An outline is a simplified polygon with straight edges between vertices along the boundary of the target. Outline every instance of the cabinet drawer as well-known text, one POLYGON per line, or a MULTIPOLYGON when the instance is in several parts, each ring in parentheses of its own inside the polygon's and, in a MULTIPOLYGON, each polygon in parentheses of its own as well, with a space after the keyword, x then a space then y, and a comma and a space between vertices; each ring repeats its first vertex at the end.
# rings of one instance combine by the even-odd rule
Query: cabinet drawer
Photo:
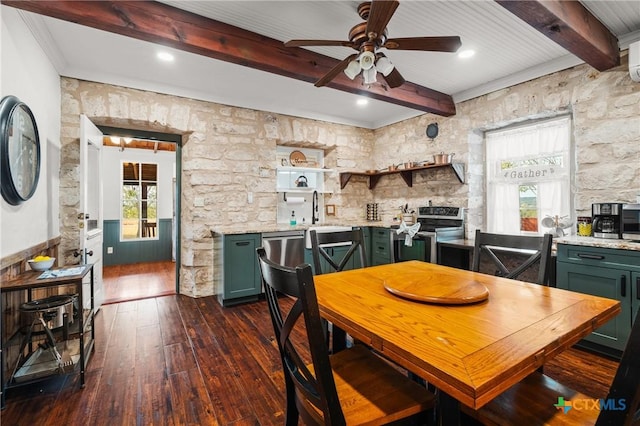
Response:
POLYGON ((558 244, 557 249, 559 262, 566 262, 588 266, 604 267, 629 270, 636 271, 640 271, 640 252, 634 251, 592 247, 562 244, 558 244))
POLYGON ((391 263, 389 257, 380 255, 373 255, 372 258, 371 266, 374 266, 387 264, 391 263))

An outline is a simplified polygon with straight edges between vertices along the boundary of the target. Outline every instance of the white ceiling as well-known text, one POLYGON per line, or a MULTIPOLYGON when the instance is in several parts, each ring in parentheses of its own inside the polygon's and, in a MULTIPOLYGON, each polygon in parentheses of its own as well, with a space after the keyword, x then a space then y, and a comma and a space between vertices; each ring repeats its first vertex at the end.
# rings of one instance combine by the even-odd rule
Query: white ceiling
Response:
MULTIPOLYGON (((422 114, 423 112, 375 100, 364 107, 355 106, 359 96, 248 68, 51 18, 20 12, 61 75, 243 107, 370 128, 376 128, 422 114), (173 63, 161 63, 156 58, 156 52, 171 51, 177 57, 173 63)), ((388 26, 389 37, 438 36, 460 35, 463 49, 475 49, 476 55, 465 61, 450 53, 407 51, 388 51, 387 55, 407 81, 452 95, 456 103, 582 63, 579 59, 513 15, 494 1, 484 0, 454 1, 402 1, 388 26)), ((347 40, 349 29, 361 21, 356 12, 358 1, 165 1, 164 3, 279 40, 302 39, 324 39, 347 40)), ((629 42, 640 39, 640 1, 600 1, 584 0, 583 4, 618 38, 621 50, 627 48, 629 42)), ((343 47, 323 47, 310 49, 341 60, 354 51, 343 47)))

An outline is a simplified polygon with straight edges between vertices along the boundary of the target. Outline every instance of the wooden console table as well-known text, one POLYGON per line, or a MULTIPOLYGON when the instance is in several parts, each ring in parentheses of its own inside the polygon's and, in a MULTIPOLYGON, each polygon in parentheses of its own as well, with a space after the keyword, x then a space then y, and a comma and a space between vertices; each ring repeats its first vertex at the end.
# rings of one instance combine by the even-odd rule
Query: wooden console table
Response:
MULTIPOLYGON (((43 279, 38 279, 42 272, 31 271, 23 273, 14 279, 0 284, 0 305, 5 309, 0 316, 0 328, 2 332, 2 345, 0 351, 1 364, 0 373, 1 392, 0 397, 1 408, 5 407, 6 389, 21 386, 47 379, 59 373, 53 372, 34 378, 16 383, 13 377, 7 377, 7 373, 12 376, 12 369, 7 369, 6 361, 7 349, 12 346, 19 344, 19 339, 22 335, 21 327, 11 330, 5 330, 5 316, 9 313, 15 313, 14 309, 18 310, 18 306, 7 307, 4 300, 9 292, 25 291, 29 302, 33 300, 33 292, 37 289, 65 286, 75 286, 77 296, 78 314, 74 321, 78 325, 71 328, 69 337, 77 336, 79 355, 78 362, 74 366, 74 372, 79 364, 81 388, 85 386, 85 369, 94 346, 95 335, 94 324, 94 278, 93 265, 77 265, 53 270, 54 273, 63 273, 71 268, 83 268, 73 275, 61 276, 43 279), (84 307, 83 286, 83 281, 89 273, 90 303, 88 307, 84 307)), ((76 337, 68 339, 73 342, 76 337)), ((74 356, 78 356, 76 352, 74 356)))

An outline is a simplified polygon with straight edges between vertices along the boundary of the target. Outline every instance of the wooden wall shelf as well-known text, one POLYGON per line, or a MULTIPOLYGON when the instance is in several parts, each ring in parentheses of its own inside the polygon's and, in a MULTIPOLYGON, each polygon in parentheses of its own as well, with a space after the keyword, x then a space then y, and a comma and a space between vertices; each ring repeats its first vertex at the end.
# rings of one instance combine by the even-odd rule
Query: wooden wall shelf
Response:
POLYGON ((437 164, 415 167, 407 169, 400 169, 392 171, 383 171, 371 173, 365 172, 340 172, 340 184, 342 190, 347 184, 352 176, 364 176, 369 178, 368 188, 371 190, 375 188, 381 176, 395 174, 399 173, 409 188, 413 186, 413 173, 416 171, 438 168, 451 168, 460 182, 464 184, 464 176, 465 172, 464 167, 464 163, 451 163, 447 164, 437 164))

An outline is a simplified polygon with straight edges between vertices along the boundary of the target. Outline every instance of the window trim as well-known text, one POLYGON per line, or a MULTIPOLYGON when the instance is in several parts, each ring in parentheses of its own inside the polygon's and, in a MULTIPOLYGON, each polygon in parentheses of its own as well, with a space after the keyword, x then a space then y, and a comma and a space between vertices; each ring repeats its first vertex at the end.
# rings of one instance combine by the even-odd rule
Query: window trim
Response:
MULTIPOLYGON (((490 207, 488 198, 490 185, 497 181, 489 178, 489 174, 493 173, 487 160, 487 135, 493 133, 507 132, 529 127, 543 125, 547 123, 555 122, 567 120, 568 142, 568 147, 561 154, 566 165, 564 174, 566 179, 569 215, 572 222, 575 222, 577 212, 575 210, 575 173, 577 161, 574 137, 574 129, 575 121, 573 115, 569 112, 565 111, 553 116, 548 116, 520 121, 503 126, 487 129, 483 133, 482 137, 483 155, 484 184, 483 205, 484 203, 483 227, 488 230, 489 220, 489 211, 490 207)), ((542 226, 541 222, 545 214, 541 212, 541 205, 537 203, 539 232, 523 231, 518 231, 516 235, 540 235, 554 231, 542 226)), ((574 228, 569 228, 565 231, 570 235, 575 233, 574 228)), ((549 153, 545 154, 541 153, 540 156, 547 155, 555 155, 558 153, 549 153)), ((545 180, 531 181, 537 184, 545 180)), ((525 182, 520 182, 519 185, 525 184, 525 182)))

